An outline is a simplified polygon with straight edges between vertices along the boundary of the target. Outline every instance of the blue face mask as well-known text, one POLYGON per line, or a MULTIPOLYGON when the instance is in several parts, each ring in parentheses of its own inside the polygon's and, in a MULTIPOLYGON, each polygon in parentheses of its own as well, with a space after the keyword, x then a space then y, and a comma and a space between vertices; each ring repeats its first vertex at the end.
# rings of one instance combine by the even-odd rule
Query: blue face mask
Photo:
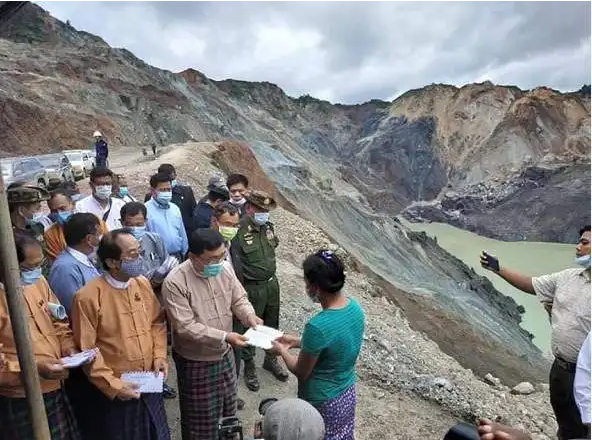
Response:
POLYGON ((26 225, 31 226, 35 224, 40 223, 44 215, 42 212, 37 212, 35 213, 34 213, 32 218, 27 218, 26 221, 26 225))
POLYGON ((269 220, 269 213, 267 212, 262 212, 260 213, 254 213, 253 218, 254 223, 258 225, 265 225, 269 220))
POLYGON ((23 284, 26 285, 31 285, 36 283, 42 275, 42 271, 41 266, 33 270, 23 271, 21 273, 21 279, 23 284))
POLYGON ((589 268, 591 265, 591 256, 590 254, 579 257, 578 256, 575 260, 576 264, 577 264, 582 267, 587 268, 589 268))
POLYGON ((133 236, 138 240, 140 240, 146 233, 146 226, 134 226, 129 228, 133 236))
POLYGON ((134 260, 123 260, 121 263, 121 270, 131 278, 134 278, 143 274, 144 272, 144 262, 142 256, 140 256, 134 260))
POLYGON ((155 199, 160 205, 164 206, 168 206, 170 203, 172 199, 172 192, 166 191, 168 192, 158 192, 156 197, 155 199))
POLYGON ((176 187, 178 183, 176 179, 172 180, 171 185, 172 183, 172 187, 176 187))
POLYGON ((61 225, 64 225, 69 219, 73 214, 73 212, 71 211, 61 211, 54 214, 54 221, 61 225))
POLYGON ((123 197, 128 196, 129 194, 128 187, 120 187, 119 192, 120 196, 123 197))
POLYGON ((76 202, 82 199, 84 196, 83 194, 77 193, 72 195, 71 198, 73 202, 76 202))
POLYGON ((205 266, 204 265, 203 274, 206 278, 216 277, 222 273, 223 269, 223 263, 218 263, 216 264, 209 264, 205 266))

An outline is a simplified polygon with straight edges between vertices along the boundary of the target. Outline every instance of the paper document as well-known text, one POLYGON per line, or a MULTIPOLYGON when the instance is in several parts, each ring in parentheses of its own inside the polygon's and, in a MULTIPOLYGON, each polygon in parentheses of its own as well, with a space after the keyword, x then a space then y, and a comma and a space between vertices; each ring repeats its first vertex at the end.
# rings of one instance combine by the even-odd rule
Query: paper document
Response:
POLYGON ((121 381, 133 383, 139 386, 138 391, 141 393, 163 393, 164 377, 163 372, 159 372, 157 376, 153 371, 139 371, 135 372, 126 372, 121 375, 121 381))
POLYGON ((258 326, 254 328, 250 328, 244 335, 247 339, 247 343, 250 345, 261 348, 267 350, 271 349, 272 345, 272 342, 282 336, 283 336, 283 332, 270 327, 264 326, 258 326))
POLYGON ((62 363, 65 368, 75 368, 88 363, 95 359, 96 353, 96 349, 90 349, 76 354, 68 357, 61 358, 62 363))

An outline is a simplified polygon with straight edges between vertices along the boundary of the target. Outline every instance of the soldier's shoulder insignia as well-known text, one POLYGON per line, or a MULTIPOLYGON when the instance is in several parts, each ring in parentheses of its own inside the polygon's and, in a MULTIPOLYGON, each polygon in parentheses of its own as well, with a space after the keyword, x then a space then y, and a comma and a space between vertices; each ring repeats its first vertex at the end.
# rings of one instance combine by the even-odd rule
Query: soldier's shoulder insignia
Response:
POLYGON ((266 232, 266 236, 268 240, 275 238, 275 235, 273 230, 269 228, 267 228, 266 232))

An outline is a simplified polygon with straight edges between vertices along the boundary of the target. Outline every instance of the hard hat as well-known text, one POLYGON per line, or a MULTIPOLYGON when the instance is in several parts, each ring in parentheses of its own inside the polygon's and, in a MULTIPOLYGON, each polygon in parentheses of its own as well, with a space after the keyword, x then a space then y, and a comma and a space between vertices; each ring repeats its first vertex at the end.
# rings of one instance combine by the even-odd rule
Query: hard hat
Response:
POLYGON ((100 131, 96 131, 93 133, 93 137, 102 137, 102 135, 100 131))

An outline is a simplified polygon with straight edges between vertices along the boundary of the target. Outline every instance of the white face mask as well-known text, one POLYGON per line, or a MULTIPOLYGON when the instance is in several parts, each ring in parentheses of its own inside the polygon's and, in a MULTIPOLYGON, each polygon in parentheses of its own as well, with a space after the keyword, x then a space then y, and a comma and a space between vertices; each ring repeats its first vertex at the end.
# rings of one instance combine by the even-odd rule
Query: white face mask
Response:
POLYGON ((107 200, 111 197, 112 191, 112 185, 101 185, 99 186, 95 186, 95 193, 96 197, 102 200, 107 200))
POLYGON ((582 267, 587 268, 589 268, 591 265, 591 256, 590 254, 579 257, 576 257, 575 259, 575 263, 582 267))

